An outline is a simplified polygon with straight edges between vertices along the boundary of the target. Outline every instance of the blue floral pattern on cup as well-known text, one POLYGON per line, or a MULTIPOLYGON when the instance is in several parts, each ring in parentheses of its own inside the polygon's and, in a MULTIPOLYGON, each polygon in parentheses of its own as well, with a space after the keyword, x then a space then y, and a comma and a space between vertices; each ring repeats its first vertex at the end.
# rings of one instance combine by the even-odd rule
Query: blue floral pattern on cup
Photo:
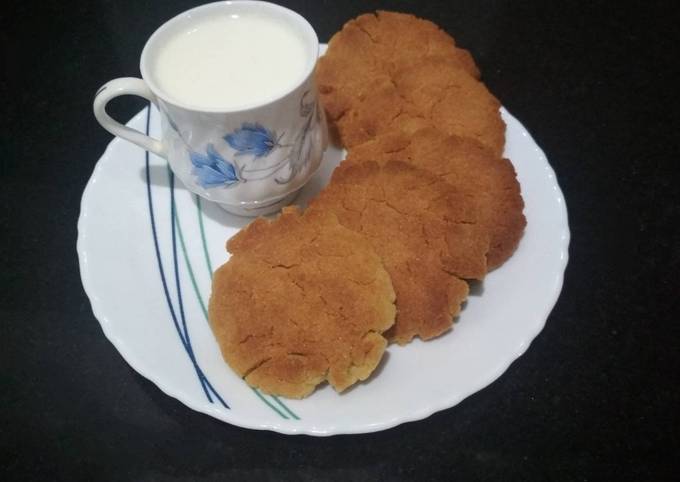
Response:
POLYGON ((299 103, 299 115, 304 119, 301 127, 290 140, 290 144, 281 143, 287 132, 277 133, 274 129, 269 129, 258 122, 245 122, 231 132, 221 137, 234 152, 231 162, 218 152, 213 142, 207 145, 205 154, 192 150, 173 121, 168 117, 169 124, 177 133, 186 146, 193 166, 192 172, 198 183, 204 188, 231 187, 241 183, 261 180, 273 177, 276 184, 286 184, 292 181, 308 163, 312 152, 312 144, 309 134, 320 118, 319 107, 317 101, 305 102, 310 91, 306 91, 302 96, 299 103), (279 149, 287 149, 281 157, 268 163, 262 160, 279 149), (286 174, 279 174, 285 167, 289 167, 286 174))
POLYGON ((230 186, 239 182, 239 177, 233 164, 224 159, 216 150, 213 144, 208 144, 205 155, 197 152, 190 152, 190 158, 193 165, 193 173, 197 178, 200 185, 205 188, 209 188, 219 186, 230 186))
POLYGON ((275 148, 281 146, 280 141, 284 134, 277 136, 276 131, 267 129, 260 124, 256 122, 254 123, 243 123, 241 127, 228 134, 223 137, 226 142, 236 151, 236 156, 252 154, 255 158, 266 157, 275 148))

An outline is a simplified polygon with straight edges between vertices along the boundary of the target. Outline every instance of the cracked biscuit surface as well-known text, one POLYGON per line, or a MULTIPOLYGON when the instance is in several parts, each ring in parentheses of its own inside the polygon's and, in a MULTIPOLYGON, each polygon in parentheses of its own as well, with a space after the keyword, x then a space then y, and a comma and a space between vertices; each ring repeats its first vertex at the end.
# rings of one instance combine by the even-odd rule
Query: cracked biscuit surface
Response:
POLYGON ((524 203, 513 165, 508 159, 498 157, 489 149, 472 139, 447 135, 432 127, 421 129, 411 134, 398 130, 379 136, 375 139, 354 147, 348 154, 346 162, 357 162, 376 161, 383 164, 391 160, 401 160, 434 173, 471 199, 479 207, 479 224, 489 233, 490 243, 487 259, 488 270, 500 265, 513 254, 523 233, 526 222, 523 212, 524 203))
POLYGON ((447 133, 474 137, 491 148, 500 155, 503 151, 505 127, 498 110, 501 105, 478 79, 479 73, 469 53, 456 47, 453 39, 431 22, 409 15, 390 12, 378 12, 378 14, 365 14, 347 23, 331 40, 326 54, 319 59, 316 75, 321 100, 335 134, 346 148, 366 141, 391 128, 433 125, 447 133))
POLYGON ((389 338, 401 344, 407 343, 415 336, 425 339, 430 339, 448 330, 468 293, 468 284, 462 279, 481 279, 485 276, 488 238, 477 225, 477 213, 473 204, 464 196, 433 174, 403 162, 390 161, 381 166, 375 162, 351 163, 344 162, 334 171, 330 184, 311 202, 308 212, 333 212, 344 226, 365 236, 382 259, 391 278, 396 294, 397 318, 394 326, 387 334, 389 338))
POLYGON ((434 127, 446 134, 472 138, 486 146, 497 156, 502 156, 505 142, 505 124, 500 115, 500 103, 486 88, 482 83, 472 78, 461 70, 435 60, 424 60, 417 64, 398 72, 392 77, 376 76, 354 87, 347 107, 334 112, 334 100, 323 101, 330 120, 333 124, 344 147, 351 148, 397 128, 410 134, 424 127, 434 127))
MULTIPOLYGON (((406 118, 413 117, 429 121, 432 126, 447 134, 473 138, 489 148, 498 156, 502 155, 505 142, 505 124, 500 115, 501 104, 489 91, 483 83, 464 74, 461 70, 434 59, 425 59, 409 68, 401 70, 394 75, 393 80, 395 87, 403 101, 403 109, 401 115, 406 118)), ((398 118, 391 123, 397 126, 403 122, 398 118)))
POLYGON ((410 14, 382 11, 375 13, 367 13, 347 22, 330 40, 327 53, 319 60, 316 76, 324 103, 329 111, 337 116, 349 107, 354 89, 373 79, 380 78, 390 78, 395 72, 414 64, 424 58, 436 58, 462 69, 471 76, 478 78, 479 72, 469 52, 456 46, 454 39, 430 21, 418 18, 410 14))
POLYGON ((332 213, 312 212, 301 215, 296 208, 286 208, 273 222, 260 217, 228 241, 227 248, 232 254, 231 258, 215 272, 209 308, 209 320, 225 360, 247 383, 268 393, 299 399, 310 394, 316 386, 326 380, 339 392, 368 377, 378 364, 388 343, 382 334, 393 325, 395 316, 395 295, 391 281, 379 257, 364 237, 340 225, 332 213))

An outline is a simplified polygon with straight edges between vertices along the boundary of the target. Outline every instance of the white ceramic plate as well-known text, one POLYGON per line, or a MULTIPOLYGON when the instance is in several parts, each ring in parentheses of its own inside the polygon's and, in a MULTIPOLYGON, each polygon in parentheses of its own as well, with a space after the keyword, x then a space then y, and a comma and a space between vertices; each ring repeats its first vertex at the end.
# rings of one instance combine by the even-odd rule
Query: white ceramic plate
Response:
MULTIPOLYGON (((132 367, 171 396, 196 410, 241 427, 272 430, 283 433, 321 435, 373 432, 423 418, 450 407, 494 381, 523 353, 542 328, 559 295, 568 258, 569 233, 566 206, 552 169, 544 155, 521 124, 506 111, 501 111, 507 126, 506 156, 513 160, 522 188, 528 225, 517 252, 503 266, 488 275, 481 288, 471 295, 453 331, 427 343, 417 340, 404 347, 390 346, 376 376, 338 396, 327 384, 305 400, 289 400, 267 396, 250 388, 225 365, 207 322, 206 313, 212 271, 228 259, 224 242, 248 222, 192 195, 170 175, 165 161, 127 142, 114 138, 97 164, 83 195, 77 248, 83 284, 105 334, 132 367)), ((330 148, 316 177, 306 186, 298 201, 308 200, 324 186, 344 152, 330 148)), ((144 109, 127 124, 132 127, 159 136, 159 114, 153 109, 144 109)))

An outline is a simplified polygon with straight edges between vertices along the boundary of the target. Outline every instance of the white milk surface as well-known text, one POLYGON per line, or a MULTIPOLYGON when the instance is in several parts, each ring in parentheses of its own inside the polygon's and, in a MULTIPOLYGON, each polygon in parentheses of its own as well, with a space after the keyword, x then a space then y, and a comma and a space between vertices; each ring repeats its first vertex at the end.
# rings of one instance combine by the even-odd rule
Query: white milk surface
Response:
POLYGON ((188 30, 170 38, 159 52, 153 72, 155 83, 171 98, 198 108, 231 110, 273 99, 289 90, 300 81, 308 63, 309 53, 300 34, 290 25, 281 20, 262 15, 250 14, 236 17, 224 15, 202 20, 188 30))

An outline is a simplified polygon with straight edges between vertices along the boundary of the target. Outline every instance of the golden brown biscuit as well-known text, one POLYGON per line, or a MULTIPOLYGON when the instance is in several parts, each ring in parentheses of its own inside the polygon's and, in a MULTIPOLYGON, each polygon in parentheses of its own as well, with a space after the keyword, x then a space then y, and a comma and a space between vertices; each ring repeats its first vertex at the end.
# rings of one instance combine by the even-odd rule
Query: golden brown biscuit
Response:
POLYGON ((426 59, 411 67, 397 72, 393 78, 398 93, 405 100, 404 114, 428 120, 435 127, 446 134, 473 138, 488 147, 499 157, 503 154, 505 139, 505 124, 500 115, 500 103, 488 90, 484 84, 445 63, 426 59))
MULTIPOLYGON (((473 138, 487 146, 498 156, 502 155, 505 139, 505 125, 500 114, 500 103, 482 83, 473 78, 464 71, 438 59, 426 59, 389 75, 380 73, 346 84, 330 75, 320 84, 323 104, 339 138, 345 147, 351 148, 397 127, 411 132, 425 126, 432 126, 447 134, 473 138)), ((336 70, 343 69, 340 64, 336 70)))
POLYGON ((387 343, 382 334, 393 325, 395 314, 395 294, 389 277, 378 255, 362 236, 341 226, 334 214, 319 212, 300 215, 296 208, 286 208, 277 220, 257 219, 230 240, 227 247, 233 256, 215 272, 209 308, 209 319, 225 360, 247 383, 268 393, 300 399, 310 393, 326 379, 338 392, 368 377, 380 361, 387 343))
POLYGON ((432 127, 419 130, 412 134, 396 131, 380 136, 373 140, 354 147, 348 154, 346 162, 376 161, 383 164, 391 160, 401 160, 432 172, 455 187, 457 191, 467 196, 479 206, 479 224, 489 233, 490 247, 487 256, 488 269, 493 269, 510 257, 516 248, 522 235, 526 222, 523 212, 524 205, 519 184, 512 164, 509 160, 495 156, 491 150, 472 139, 446 135, 432 127))
POLYGON ((390 75, 425 58, 439 58, 465 71, 474 78, 479 78, 479 71, 468 51, 457 47, 453 38, 431 21, 418 18, 411 14, 383 11, 365 14, 347 22, 330 40, 327 55, 321 60, 319 77, 322 82, 327 74, 331 74, 337 79, 339 75, 347 82, 374 77, 378 73, 390 75))
MULTIPOLYGON (((375 62, 381 65, 383 70, 390 73, 409 66, 424 58, 440 58, 449 62, 453 65, 464 70, 473 77, 479 78, 480 73, 472 57, 468 51, 457 47, 454 39, 431 21, 419 18, 411 14, 378 10, 375 14, 371 13, 361 15, 355 19, 346 23, 342 31, 335 35, 336 42, 342 42, 343 30, 355 27, 365 34, 361 39, 361 43, 350 46, 371 53, 375 62)), ((348 58, 356 63, 356 58, 348 58)))
POLYGON ((437 336, 449 328, 468 292, 468 286, 461 278, 481 279, 485 275, 488 239, 476 225, 477 217, 474 207, 465 196, 458 193, 448 184, 429 172, 402 162, 391 161, 382 166, 374 162, 354 163, 343 162, 334 172, 330 183, 310 205, 309 212, 334 212, 343 225, 366 236, 382 259, 391 277, 397 296, 397 319, 393 329, 389 330, 389 337, 402 345, 416 336, 427 339, 437 336))
MULTIPOLYGON (((400 110, 398 104, 389 105, 389 99, 373 98, 375 87, 384 91, 384 83, 392 87, 392 78, 396 73, 425 59, 431 59, 461 70, 474 78, 479 78, 479 72, 469 52, 456 47, 455 40, 431 22, 408 14, 380 11, 376 13, 364 14, 348 22, 330 39, 328 51, 318 62, 316 77, 322 101, 330 121, 336 121, 346 114, 355 115, 351 112, 366 101, 369 109, 378 111, 388 118, 393 118, 400 110), (375 102, 388 104, 382 107, 375 102), (393 107, 386 111, 384 107, 393 107)), ((344 133, 340 128, 342 140, 347 147, 353 145, 352 133, 344 133)), ((331 122, 331 127, 341 128, 331 122)))

